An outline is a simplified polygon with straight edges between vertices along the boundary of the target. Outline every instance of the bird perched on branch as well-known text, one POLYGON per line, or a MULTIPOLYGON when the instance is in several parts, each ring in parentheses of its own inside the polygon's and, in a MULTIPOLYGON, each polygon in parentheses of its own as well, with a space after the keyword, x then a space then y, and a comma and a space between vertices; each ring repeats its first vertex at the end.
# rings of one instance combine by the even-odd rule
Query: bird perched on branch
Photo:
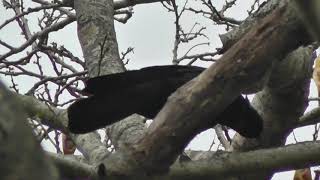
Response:
MULTIPOLYGON (((122 73, 118 73, 92 78, 87 81, 83 93, 90 97, 81 99, 72 104, 68 109, 69 127, 70 131, 74 133, 86 133, 104 127, 120 120, 132 114, 136 113, 151 119, 154 118, 164 105, 168 97, 181 86, 195 77, 205 70, 204 68, 192 66, 186 66, 171 65, 167 66, 156 66, 144 68, 139 70, 127 71, 122 73)), ((235 130, 245 137, 253 138, 258 136, 262 130, 262 119, 256 111, 250 104, 248 100, 240 95, 212 122, 225 125, 235 130)))

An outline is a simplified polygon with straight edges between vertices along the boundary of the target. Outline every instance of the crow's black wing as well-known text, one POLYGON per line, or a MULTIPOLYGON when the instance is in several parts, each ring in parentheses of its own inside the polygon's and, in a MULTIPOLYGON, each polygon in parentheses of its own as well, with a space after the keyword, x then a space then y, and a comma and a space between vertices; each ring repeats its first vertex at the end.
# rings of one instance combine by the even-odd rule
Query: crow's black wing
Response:
POLYGON ((186 82, 197 76, 199 74, 205 69, 201 67, 191 66, 167 65, 169 66, 155 66, 143 68, 139 70, 126 71, 122 73, 118 73, 92 78, 86 81, 86 87, 82 90, 86 94, 106 94, 113 93, 120 90, 133 87, 137 85, 154 81, 168 81, 176 79, 182 80, 186 82))
POLYGON ((87 98, 81 99, 74 103, 68 108, 69 128, 72 133, 85 133, 104 127, 120 120, 132 114, 137 113, 151 119, 155 116, 165 103, 167 98, 174 90, 168 81, 150 81, 144 83, 136 84, 119 90, 112 93, 100 94, 102 93, 96 94, 87 98))
POLYGON ((122 119, 132 114, 137 113, 148 118, 153 118, 160 110, 165 103, 169 95, 182 85, 195 77, 202 72, 204 68, 189 66, 155 66, 133 71, 129 71, 93 78, 88 80, 84 92, 91 95, 90 97, 79 100, 73 104, 68 108, 69 126, 71 132, 78 133, 83 133, 92 131, 104 127, 122 119))
MULTIPOLYGON (((134 71, 130 71, 93 78, 88 80, 87 85, 84 91, 85 92, 93 95, 78 101, 71 105, 68 110, 69 124, 70 131, 74 133, 86 133, 104 127, 122 119, 134 113, 136 113, 152 119, 158 113, 166 102, 168 96, 181 86, 201 73, 204 69, 199 67, 185 66, 154 66, 134 71)), ((252 108, 249 102, 240 95, 237 99, 228 106, 217 118, 212 120, 213 124, 218 123, 231 127, 242 135, 248 137, 257 137, 260 133, 262 129, 262 120, 258 113, 252 108)))

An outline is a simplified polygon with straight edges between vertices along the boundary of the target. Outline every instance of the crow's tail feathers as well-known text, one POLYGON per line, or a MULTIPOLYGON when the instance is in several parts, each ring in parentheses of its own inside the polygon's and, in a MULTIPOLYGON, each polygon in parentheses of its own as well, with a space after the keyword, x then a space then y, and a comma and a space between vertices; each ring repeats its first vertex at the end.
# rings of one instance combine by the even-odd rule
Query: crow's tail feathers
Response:
POLYGON ((254 138, 258 137, 261 133, 263 128, 263 121, 261 117, 255 109, 251 106, 249 101, 240 95, 236 100, 235 100, 219 115, 217 119, 219 124, 225 125, 233 129, 239 133, 241 135, 248 138, 254 138))

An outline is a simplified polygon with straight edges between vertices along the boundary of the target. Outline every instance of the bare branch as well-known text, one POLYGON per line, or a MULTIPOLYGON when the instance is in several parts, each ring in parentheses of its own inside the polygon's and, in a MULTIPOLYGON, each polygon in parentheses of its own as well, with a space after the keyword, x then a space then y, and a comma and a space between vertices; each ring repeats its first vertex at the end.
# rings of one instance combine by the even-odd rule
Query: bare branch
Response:
POLYGON ((14 48, 10 51, 0 56, 0 62, 1 62, 6 58, 14 54, 16 54, 22 51, 36 41, 39 37, 49 33, 50 32, 57 31, 62 28, 76 20, 73 18, 67 18, 49 27, 44 29, 41 31, 34 34, 24 43, 20 46, 16 48, 14 48))
POLYGON ((33 8, 28 8, 28 10, 19 14, 18 14, 15 16, 6 20, 5 22, 0 25, 0 30, 5 26, 11 22, 17 19, 18 18, 22 17, 31 13, 40 11, 46 9, 50 9, 59 7, 62 5, 56 4, 51 4, 49 5, 41 6, 33 8))

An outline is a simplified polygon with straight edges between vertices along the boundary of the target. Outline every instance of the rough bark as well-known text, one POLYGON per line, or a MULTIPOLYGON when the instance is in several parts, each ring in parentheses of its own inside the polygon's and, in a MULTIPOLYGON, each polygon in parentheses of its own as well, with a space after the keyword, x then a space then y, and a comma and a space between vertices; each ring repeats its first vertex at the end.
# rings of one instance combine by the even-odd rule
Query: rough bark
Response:
POLYGON ((52 163, 44 154, 40 146, 39 142, 36 141, 34 136, 33 136, 31 128, 27 126, 26 119, 26 115, 23 111, 23 109, 16 99, 4 86, 0 81, 0 152, 0 179, 6 180, 21 179, 44 179, 53 180, 58 179, 58 174, 52 163))
MULTIPOLYGON (((163 0, 116 0, 118 1, 114 1, 114 8, 117 9, 133 6, 140 4, 145 4, 158 2, 165 1, 163 0)), ((63 0, 63 2, 64 6, 73 7, 74 7, 74 0, 63 0)))
MULTIPOLYGON (((253 102, 254 107, 260 111, 260 114, 264 115, 266 129, 263 134, 263 137, 258 140, 251 140, 245 139, 237 134, 233 140, 233 149, 240 151, 252 150, 253 149, 281 145, 284 143, 287 136, 293 128, 317 122, 315 111, 309 115, 302 118, 298 122, 297 120, 306 108, 307 96, 309 85, 310 75, 313 62, 310 61, 310 58, 312 47, 307 48, 301 48, 289 55, 285 60, 281 60, 281 63, 276 65, 273 72, 272 71, 273 78, 270 79, 269 86, 264 89, 261 93, 258 93, 253 102), (301 104, 296 103, 290 104, 295 101, 296 102, 300 102, 301 104)), ((259 11, 248 18, 243 24, 231 31, 221 36, 225 49, 230 48, 233 44, 239 40, 242 35, 246 33, 249 29, 261 21, 262 18, 280 4, 284 1, 272 0, 266 3, 259 11)), ((242 177, 242 179, 254 179, 258 178, 266 179, 271 175, 270 171, 263 174, 256 174, 255 177, 242 177)), ((301 12, 297 11, 298 16, 301 12)), ((316 19, 307 19, 313 21, 316 19)))
POLYGON ((230 31, 224 34, 220 34, 220 39, 223 45, 221 52, 222 53, 229 49, 233 45, 239 40, 253 27, 259 23, 260 23, 263 18, 269 14, 280 5, 283 5, 284 1, 274 0, 270 0, 261 6, 260 7, 258 11, 257 11, 252 14, 242 22, 239 26, 234 28, 230 31))
MULTIPOLYGON (((84 1, 74 1, 74 9, 75 7, 78 26, 78 35, 80 43, 82 47, 87 69, 90 77, 116 72, 123 71, 124 67, 122 63, 119 59, 118 47, 115 34, 113 20, 113 1, 84 1)), ((95 132, 82 135, 73 135, 71 136, 78 148, 89 161, 91 164, 98 164, 104 159, 109 156, 109 152, 105 145, 101 142, 101 138, 99 134, 95 132)))
MULTIPOLYGON (((162 172, 168 168, 195 134, 212 126, 214 117, 240 93, 247 90, 252 82, 260 88, 265 85, 269 77, 272 68, 276 61, 281 59, 290 51, 302 44, 310 42, 300 22, 297 18, 294 11, 287 5, 288 1, 284 1, 284 5, 273 12, 266 18, 262 19, 257 26, 252 29, 236 44, 213 66, 198 78, 187 84, 170 97, 167 104, 157 117, 145 134, 143 120, 138 115, 135 122, 129 118, 116 125, 112 126, 110 135, 119 151, 111 155, 107 154, 107 150, 100 141, 98 134, 93 133, 73 137, 83 153, 93 164, 103 160, 106 173, 119 175, 162 172), (299 37, 294 39, 289 37, 299 37), (136 140, 139 135, 140 139, 136 140)), ((113 14, 112 1, 95 2, 91 1, 77 1, 75 6, 78 21, 79 35, 90 76, 93 76, 124 71, 123 65, 119 58, 112 18, 113 14)), ((293 103, 301 102, 301 95, 306 89, 302 89, 297 99, 292 99, 293 103)), ((271 89, 269 85, 266 94, 270 94, 271 89)), ((188 164, 197 166, 198 164, 191 162, 188 164)), ((301 113, 299 108, 295 115, 301 113)), ((279 92, 274 91, 277 96, 279 96, 279 92)), ((65 115, 58 116, 63 119, 65 115)), ((202 167, 208 167, 209 163, 202 167)), ((184 172, 180 170, 177 174, 184 172)))
MULTIPOLYGON (((289 133, 291 133, 293 129, 297 127, 299 117, 302 116, 308 104, 307 103, 313 62, 311 56, 314 47, 310 46, 305 48, 300 48, 293 52, 278 64, 275 67, 272 73, 270 80, 264 90, 258 93, 253 100, 253 106, 258 109, 264 120, 264 124, 265 128, 261 137, 257 140, 246 139, 237 134, 233 140, 232 147, 233 150, 241 151, 245 151, 259 148, 274 147, 283 145, 289 133)), ((253 179, 260 178, 267 179, 272 176, 272 172, 266 171, 265 173, 242 177, 239 179, 253 179)))
POLYGON ((298 10, 297 10, 304 23, 308 29, 308 30, 313 37, 319 41, 320 41, 320 16, 318 12, 319 12, 320 8, 320 2, 318 1, 308 1, 306 2, 298 0, 295 0, 295 4, 298 10))
MULTIPOLYGON (((201 152, 192 152, 189 156, 196 162, 181 163, 177 162, 172 166, 169 174, 161 177, 160 179, 171 179, 186 178, 186 176, 194 178, 199 178, 219 176, 225 176, 225 174, 244 174, 250 172, 261 172, 265 168, 271 171, 277 170, 285 170, 293 168, 298 168, 311 165, 314 163, 320 161, 315 157, 318 157, 319 142, 311 142, 309 143, 303 143, 286 147, 254 151, 243 153, 239 153, 235 152, 231 153, 201 152), (260 166, 253 166, 249 164, 259 162, 260 166), (248 167, 244 169, 240 169, 243 167, 248 167)), ((63 174, 67 175, 70 177, 76 177, 80 175, 95 177, 97 176, 97 167, 83 164, 70 159, 67 157, 62 158, 58 155, 50 156, 63 174)), ((108 164, 115 164, 118 162, 108 161, 108 164)), ((118 178, 114 176, 109 176, 106 178, 118 178)), ((52 115, 47 117, 53 117, 52 115)), ((153 178, 157 180, 157 177, 153 178)))
POLYGON ((79 0, 74 2, 74 7, 76 11, 78 30, 78 35, 79 39, 82 49, 89 75, 91 77, 124 71, 125 69, 122 62, 118 60, 120 59, 118 49, 114 27, 113 16, 114 12, 113 1, 111 0, 100 0, 96 1, 90 0, 79 0))
POLYGON ((146 127, 145 123, 146 119, 138 114, 133 114, 135 115, 130 116, 111 126, 108 128, 107 133, 108 137, 110 138, 116 150, 125 149, 133 142, 135 141, 137 137, 141 136, 145 131, 146 127))
POLYGON ((67 123, 68 125, 67 110, 59 109, 55 107, 49 106, 41 102, 33 97, 21 95, 16 94, 17 98, 19 102, 23 107, 27 115, 32 118, 35 117, 34 119, 50 127, 60 130, 64 133, 70 135, 76 143, 78 150, 86 157, 89 162, 94 163, 98 163, 107 156, 109 155, 108 151, 104 144, 101 141, 100 135, 95 132, 86 134, 84 135, 80 135, 70 134, 68 130, 67 123))
POLYGON ((209 127, 216 115, 238 95, 245 90, 250 84, 259 82, 267 73, 272 66, 274 60, 284 58, 286 54, 303 44, 311 42, 303 26, 297 17, 295 11, 289 4, 290 1, 286 1, 287 4, 278 8, 260 22, 260 25, 252 29, 240 40, 227 51, 220 60, 195 79, 183 86, 170 96, 166 104, 157 116, 145 134, 139 141, 135 143, 133 155, 138 163, 147 171, 152 173, 166 170, 193 137, 198 133, 209 127))
POLYGON ((34 97, 23 95, 17 94, 17 98, 19 102, 23 107, 28 117, 37 120, 41 123, 48 126, 66 133, 68 132, 67 127, 68 122, 67 115, 67 111, 62 109, 59 109, 55 107, 49 106, 44 103, 40 102, 39 100, 34 97))
POLYGON ((296 128, 310 125, 313 125, 320 122, 320 107, 318 107, 306 113, 302 116, 301 116, 297 122, 296 126, 295 126, 296 128))
MULTIPOLYGON (((218 179, 224 179, 229 176, 236 177, 243 174, 252 174, 252 172, 258 173, 267 171, 272 172, 303 168, 318 164, 319 160, 318 156, 315 154, 319 154, 320 141, 314 142, 306 142, 275 148, 258 150, 246 152, 203 152, 202 155, 205 158, 200 158, 196 161, 173 165, 171 168, 176 170, 170 172, 169 175, 183 177, 182 179, 206 179, 215 179, 214 176, 218 179), (187 171, 189 176, 187 178, 185 171, 187 171)), ((245 179, 262 179, 261 177, 251 178, 245 179)), ((197 155, 200 153, 192 152, 197 155)), ((192 157, 193 157, 193 154, 188 154, 192 157)))
MULTIPOLYGON (((94 3, 94 1, 80 1, 75 4, 75 9, 77 13, 78 23, 78 35, 85 57, 86 64, 90 77, 107 74, 121 72, 125 71, 124 65, 119 56, 118 47, 113 19, 113 0, 103 1, 103 0, 98 3, 94 3)), ((108 129, 108 135, 116 148, 120 147, 124 148, 128 145, 121 145, 132 142, 130 137, 135 137, 134 134, 140 135, 145 127, 143 122, 143 118, 139 116, 134 116, 124 121, 115 124, 108 129)))
MULTIPOLYGON (((253 172, 259 173, 266 170, 271 171, 277 171, 295 169, 301 168, 318 164, 320 152, 319 150, 320 146, 320 141, 314 142, 305 142, 282 147, 258 150, 246 152, 214 152, 210 151, 204 152, 187 152, 192 159, 196 158, 197 160, 183 162, 177 161, 172 165, 168 174, 160 176, 136 177, 128 176, 130 177, 111 175, 104 177, 106 179, 133 179, 137 178, 142 179, 159 180, 157 179, 165 180, 182 179, 186 180, 190 179, 229 179, 229 177, 235 177, 244 174, 249 174, 253 172), (202 154, 201 158, 198 154, 202 154)), ((81 163, 71 158, 50 153, 49 156, 59 168, 59 169, 65 176, 70 178, 83 177, 89 177, 95 179, 99 176, 98 172, 95 167, 84 163, 81 163)), ((108 162, 111 164, 116 163, 113 161, 108 162)))
POLYGON ((309 93, 310 79, 312 71, 312 65, 311 54, 314 48, 310 47, 300 48, 291 53, 276 66, 273 71, 269 83, 261 92, 257 93, 253 100, 253 106, 257 109, 264 120, 264 130, 261 137, 255 140, 246 139, 237 134, 233 140, 232 146, 233 150, 240 151, 253 150, 251 149, 258 148, 273 147, 283 145, 286 139, 287 135, 291 132, 300 116, 302 116, 308 104, 307 99, 309 93))
POLYGON ((62 173, 64 179, 65 178, 74 178, 85 177, 94 179, 98 179, 98 175, 97 171, 94 166, 84 163, 72 158, 65 155, 56 154, 52 153, 47 153, 48 156, 53 162, 58 169, 61 175, 62 173))
MULTIPOLYGON (((281 63, 276 65, 272 73, 273 77, 270 81, 268 86, 261 92, 256 95, 253 102, 254 107, 264 116, 266 128, 261 138, 257 140, 252 140, 246 139, 237 134, 233 140, 233 144, 232 145, 234 150, 243 151, 259 148, 283 145, 288 134, 301 123, 301 125, 310 123, 316 121, 313 117, 310 121, 311 115, 308 121, 300 122, 296 122, 303 113, 307 105, 307 96, 309 89, 310 76, 313 62, 310 61, 311 57, 312 47, 298 49, 289 55, 285 60, 281 60, 281 63)), ((234 30, 222 36, 224 39, 224 46, 229 47, 241 37, 241 35, 247 32, 249 28, 255 24, 260 22, 261 17, 266 16, 265 12, 269 12, 279 4, 284 2, 271 0, 259 10, 257 14, 247 19, 245 23, 234 30)), ((272 172, 269 171, 263 174, 256 174, 253 176, 242 177, 242 179, 266 179, 271 176, 272 172)))

